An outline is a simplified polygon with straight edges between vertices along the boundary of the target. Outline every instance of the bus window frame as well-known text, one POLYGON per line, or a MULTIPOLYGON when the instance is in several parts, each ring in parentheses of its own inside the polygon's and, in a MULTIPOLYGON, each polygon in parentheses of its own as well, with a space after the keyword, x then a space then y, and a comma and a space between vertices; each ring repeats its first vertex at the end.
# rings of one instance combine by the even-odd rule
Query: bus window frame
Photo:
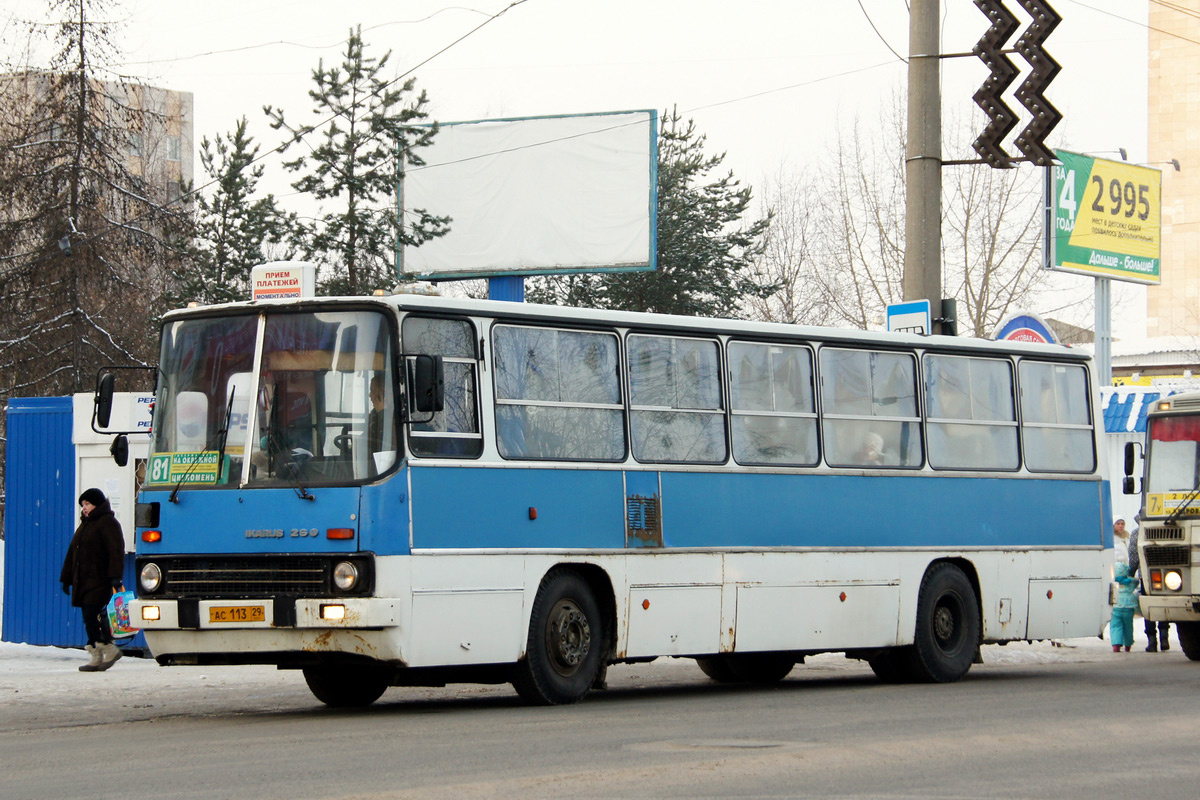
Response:
POLYGON ((1080 362, 1058 361, 1052 359, 1031 357, 1019 357, 1017 361, 1018 409, 1020 428, 1022 465, 1027 472, 1041 474, 1094 474, 1099 467, 1099 456, 1096 445, 1095 418, 1092 376, 1087 364, 1080 362), (1024 399, 1025 387, 1021 369, 1025 363, 1080 369, 1083 374, 1083 397, 1086 405, 1085 414, 1086 423, 1061 423, 1027 422, 1025 418, 1024 399), (1091 461, 1090 468, 1076 469, 1033 467, 1029 465, 1026 431, 1043 429, 1060 430, 1082 430, 1090 433, 1091 461))
POLYGON ((688 330, 631 328, 624 331, 623 342, 625 354, 623 378, 627 401, 628 451, 633 460, 639 464, 693 465, 713 467, 727 465, 731 460, 730 427, 728 403, 728 388, 723 377, 726 368, 725 337, 717 333, 706 335, 688 330), (697 408, 693 409, 657 406, 635 405, 633 393, 633 357, 629 342, 633 337, 656 338, 700 342, 716 345, 716 361, 713 372, 717 379, 716 396, 719 406, 715 409, 697 408), (698 416, 719 414, 723 449, 722 458, 715 460, 688 460, 644 459, 638 456, 635 445, 634 424, 634 414, 639 413, 669 413, 688 414, 698 416))
POLYGON ((743 467, 803 469, 819 467, 822 462, 823 447, 821 417, 819 402, 819 377, 817 365, 816 342, 809 340, 802 340, 797 342, 750 338, 744 336, 728 337, 724 342, 725 386, 728 396, 726 405, 728 461, 743 467), (768 347, 786 347, 806 352, 809 360, 809 387, 812 403, 812 412, 739 411, 735 408, 734 393, 734 366, 731 348, 737 345, 768 347), (811 419, 814 439, 815 459, 809 462, 789 462, 745 461, 737 459, 737 449, 735 445, 735 419, 740 416, 746 418, 752 417, 796 419, 811 419))
POLYGON ((494 444, 500 460, 518 462, 547 462, 614 464, 627 463, 632 449, 631 442, 629 397, 626 384, 628 376, 626 355, 620 333, 612 328, 564 325, 553 321, 541 322, 522 318, 495 316, 488 332, 493 359, 491 395, 493 416, 494 444), (498 329, 507 328, 587 334, 611 337, 615 345, 615 374, 617 402, 613 404, 583 403, 505 398, 500 398, 500 384, 499 349, 496 338, 498 329), (499 413, 501 406, 611 410, 617 410, 621 415, 622 452, 618 457, 611 459, 552 457, 532 455, 507 455, 502 452, 499 413))
MULTIPOLYGON (((926 443, 925 459, 930 469, 941 472, 956 471, 969 471, 995 473, 1012 473, 1021 471, 1023 463, 1021 428, 1019 413, 1020 399, 1016 365, 1012 357, 1004 355, 990 355, 932 350, 923 350, 920 356, 923 415, 926 443), (1010 397, 1013 413, 1012 420, 981 420, 946 417, 933 417, 930 412, 927 358, 950 358, 976 361, 980 360, 1004 364, 1008 367, 1010 397), (960 425, 984 428, 1010 428, 1015 432, 1016 462, 1010 467, 976 466, 940 466, 936 465, 930 440, 935 425, 960 425)), ((973 405, 974 393, 967 398, 973 405)))
MULTIPOLYGON (((422 310, 407 310, 400 318, 398 325, 398 353, 401 394, 403 398, 403 423, 407 455, 415 459, 436 459, 477 460, 483 457, 487 450, 482 394, 482 355, 480 349, 480 328, 469 315, 428 313, 422 310), (424 419, 412 421, 409 386, 411 363, 418 355, 441 355, 445 368, 446 399, 450 397, 450 364, 469 364, 473 383, 474 417, 477 428, 475 432, 426 431, 416 429, 414 425, 429 424, 424 419), (403 325, 410 319, 417 319, 464 323, 468 326, 471 356, 451 356, 441 353, 407 352, 403 325), (446 448, 459 441, 477 442, 477 451, 466 453, 441 452, 431 453, 418 452, 413 445, 413 440, 440 440, 446 448)), ((489 317, 493 324, 500 317, 489 317)))
MULTIPOLYGON (((872 421, 887 423, 916 424, 917 441, 920 446, 920 457, 915 464, 861 464, 834 462, 830 460, 830 450, 827 446, 822 448, 822 462, 830 468, 839 469, 877 469, 910 472, 922 471, 928 462, 925 438, 925 411, 923 402, 921 360, 924 351, 920 346, 902 349, 882 347, 871 347, 855 342, 840 342, 822 341, 818 349, 815 376, 822 444, 827 445, 830 438, 825 428, 827 422, 839 422, 856 421, 865 423, 872 421), (899 356, 910 358, 912 365, 914 416, 828 413, 825 406, 824 382, 826 375, 821 361, 826 350, 899 356)), ((870 403, 875 404, 873 385, 870 403)))

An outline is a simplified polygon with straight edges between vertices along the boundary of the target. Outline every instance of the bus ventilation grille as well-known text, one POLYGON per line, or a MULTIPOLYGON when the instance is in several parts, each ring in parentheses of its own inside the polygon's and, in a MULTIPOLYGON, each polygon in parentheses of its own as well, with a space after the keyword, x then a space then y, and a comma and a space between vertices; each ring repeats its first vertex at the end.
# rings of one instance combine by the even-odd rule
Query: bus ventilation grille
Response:
POLYGON ((1200 398, 1186 398, 1180 399, 1176 398, 1172 398, 1172 408, 1176 409, 1193 408, 1200 407, 1200 398))
POLYGON ((1169 546, 1147 547, 1144 552, 1146 565, 1151 567, 1186 566, 1190 563, 1190 552, 1188 547, 1171 545, 1169 546))
POLYGON ((1172 526, 1144 528, 1144 535, 1146 540, 1177 540, 1182 541, 1184 538, 1184 533, 1182 527, 1172 526))
POLYGON ((164 570, 164 596, 244 597, 321 593, 329 591, 328 560, 317 558, 284 556, 262 558, 215 557, 173 560, 160 564, 164 570))
POLYGON ((630 543, 645 546, 661 547, 663 543, 662 534, 662 525, 659 510, 659 500, 657 496, 629 495, 627 499, 627 532, 630 543))

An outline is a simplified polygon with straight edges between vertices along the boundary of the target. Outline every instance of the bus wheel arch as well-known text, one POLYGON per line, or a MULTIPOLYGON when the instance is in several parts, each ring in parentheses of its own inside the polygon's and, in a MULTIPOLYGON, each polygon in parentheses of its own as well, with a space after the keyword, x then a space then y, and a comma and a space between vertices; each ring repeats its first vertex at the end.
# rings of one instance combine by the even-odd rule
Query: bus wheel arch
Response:
POLYGON ((918 593, 914 643, 907 652, 911 677, 918 682, 953 682, 962 678, 975 660, 981 641, 981 622, 978 578, 971 563, 959 559, 945 559, 931 563, 923 576, 918 593))
POLYGON ((557 565, 546 573, 537 590, 530 616, 524 657, 514 667, 512 681, 515 690, 527 702, 538 705, 567 704, 579 701, 595 686, 603 682, 604 668, 611 652, 611 612, 605 612, 603 601, 606 581, 595 576, 599 570, 580 569, 581 565, 557 565))

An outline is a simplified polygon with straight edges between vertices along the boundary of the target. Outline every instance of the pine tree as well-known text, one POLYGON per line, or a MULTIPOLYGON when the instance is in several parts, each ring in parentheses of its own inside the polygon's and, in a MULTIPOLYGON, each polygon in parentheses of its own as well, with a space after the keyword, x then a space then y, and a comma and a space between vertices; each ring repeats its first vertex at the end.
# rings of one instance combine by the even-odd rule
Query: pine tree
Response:
POLYGON ((320 202, 329 200, 337 208, 323 212, 311 227, 309 242, 312 257, 325 260, 328 269, 322 281, 322 292, 336 294, 360 294, 395 285, 395 254, 402 243, 415 245, 446 233, 448 220, 413 211, 402 227, 397 214, 396 193, 402 162, 423 165, 416 149, 430 144, 437 127, 416 124, 427 118, 425 91, 414 97, 415 79, 400 84, 383 79, 391 51, 378 59, 366 56, 360 27, 351 31, 341 65, 326 68, 323 59, 312 73, 315 86, 309 93, 318 122, 312 126, 296 126, 287 121, 282 110, 264 107, 273 128, 290 134, 280 149, 284 150, 317 132, 319 141, 307 141, 312 151, 284 164, 288 170, 303 174, 292 186, 320 202))
POLYGON ((218 134, 213 141, 203 138, 200 148, 200 162, 207 182, 216 182, 211 194, 200 194, 195 199, 197 214, 195 233, 189 252, 189 262, 170 297, 176 306, 192 300, 207 304, 244 300, 250 296, 250 275, 253 267, 266 261, 290 257, 292 248, 286 243, 298 224, 294 216, 281 211, 273 195, 255 199, 256 188, 265 168, 256 162, 260 148, 246 132, 247 121, 244 116, 230 133, 218 134))
POLYGON ((658 152, 658 197, 657 270, 650 272, 580 275, 534 279, 527 295, 534 302, 711 317, 739 317, 743 298, 769 295, 775 288, 754 282, 752 269, 770 220, 762 219, 746 225, 742 222, 751 202, 751 188, 741 186, 731 173, 713 179, 709 176, 721 167, 726 154, 705 154, 706 137, 698 132, 693 120, 683 120, 675 109, 663 114, 658 152))

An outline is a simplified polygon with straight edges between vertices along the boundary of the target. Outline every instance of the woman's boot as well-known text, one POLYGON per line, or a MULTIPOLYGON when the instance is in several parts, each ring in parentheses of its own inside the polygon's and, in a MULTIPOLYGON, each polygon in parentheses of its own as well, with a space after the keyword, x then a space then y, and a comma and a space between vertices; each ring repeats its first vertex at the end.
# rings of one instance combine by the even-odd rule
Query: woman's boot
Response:
POLYGON ((105 671, 124 655, 115 644, 108 643, 98 644, 96 648, 100 653, 100 662, 96 671, 105 671))
POLYGON ((90 655, 90 660, 87 664, 79 666, 79 671, 88 672, 99 671, 101 667, 102 654, 98 646, 86 645, 84 650, 90 655))

